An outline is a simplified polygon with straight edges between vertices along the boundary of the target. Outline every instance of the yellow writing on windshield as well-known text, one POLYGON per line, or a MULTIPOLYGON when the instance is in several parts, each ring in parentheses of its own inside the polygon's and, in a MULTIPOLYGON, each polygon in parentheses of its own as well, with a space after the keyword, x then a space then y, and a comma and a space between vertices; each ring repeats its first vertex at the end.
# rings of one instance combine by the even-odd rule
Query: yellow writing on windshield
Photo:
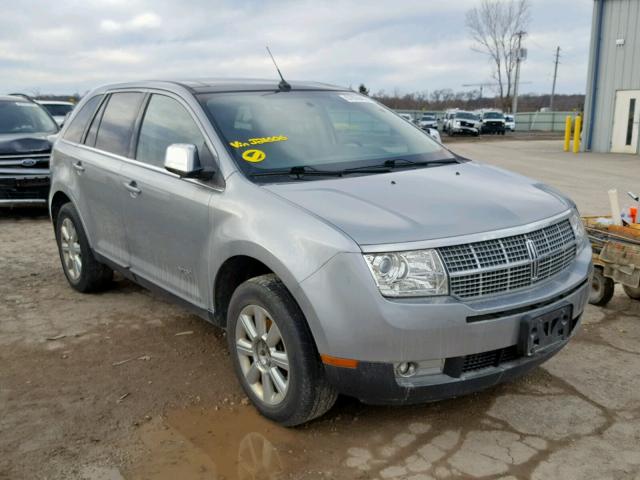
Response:
POLYGON ((282 135, 278 135, 278 136, 250 138, 246 141, 236 141, 230 142, 230 145, 235 148, 241 148, 248 147, 254 145, 284 141, 288 140, 288 137, 282 135))

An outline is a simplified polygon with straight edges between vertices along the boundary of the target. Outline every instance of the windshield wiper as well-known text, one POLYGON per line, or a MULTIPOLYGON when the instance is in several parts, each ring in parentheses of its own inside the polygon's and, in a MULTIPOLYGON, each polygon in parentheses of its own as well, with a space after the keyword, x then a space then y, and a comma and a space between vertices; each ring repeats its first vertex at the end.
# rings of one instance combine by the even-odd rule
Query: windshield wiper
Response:
POLYGON ((288 169, 275 169, 262 172, 251 173, 250 175, 255 177, 272 176, 295 176, 298 178, 309 175, 318 176, 341 176, 343 175, 342 171, 336 170, 322 170, 307 166, 295 166, 288 169))
POLYGON ((382 164, 358 167, 350 168, 342 171, 346 173, 370 171, 371 170, 378 172, 390 171, 397 168, 417 167, 435 165, 441 165, 459 163, 459 161, 454 158, 444 158, 444 159, 421 161, 414 161, 406 159, 392 159, 384 161, 382 164))
POLYGON ((250 176, 254 177, 277 176, 293 176, 300 179, 306 176, 324 176, 341 177, 345 175, 367 173, 375 174, 380 173, 388 173, 397 168, 415 167, 459 163, 455 158, 445 158, 445 159, 422 161, 417 162, 405 159, 397 159, 387 160, 381 164, 356 167, 340 170, 324 170, 309 166, 295 166, 288 169, 277 169, 260 172, 251 173, 250 176))

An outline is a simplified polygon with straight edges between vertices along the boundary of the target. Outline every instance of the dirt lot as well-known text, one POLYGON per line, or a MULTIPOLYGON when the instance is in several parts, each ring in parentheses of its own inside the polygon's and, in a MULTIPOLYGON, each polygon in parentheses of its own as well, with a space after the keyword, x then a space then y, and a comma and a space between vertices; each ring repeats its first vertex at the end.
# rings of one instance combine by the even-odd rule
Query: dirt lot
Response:
MULTIPOLYGON (((0 478, 5 479, 258 479, 404 479, 419 480, 464 478, 505 479, 640 479, 640 302, 631 301, 619 291, 607 308, 588 307, 580 333, 563 352, 522 380, 463 398, 417 407, 395 408, 371 407, 343 398, 327 416, 302 428, 287 430, 260 419, 246 401, 232 374, 222 332, 143 289, 119 278, 113 290, 99 295, 80 295, 68 287, 60 268, 51 227, 46 216, 16 210, 0 218, 0 478)), ((559 142, 459 143, 461 153, 509 166, 530 175, 544 177, 555 168, 568 168, 575 173, 572 181, 561 185, 580 204, 606 210, 606 204, 593 203, 594 191, 609 185, 591 185, 589 173, 631 159, 601 156, 557 157, 559 142), (583 169, 558 166, 558 158, 583 163, 583 169), (535 157, 535 163, 519 163, 523 155, 535 157)), ((617 174, 640 187, 638 168, 617 174)))

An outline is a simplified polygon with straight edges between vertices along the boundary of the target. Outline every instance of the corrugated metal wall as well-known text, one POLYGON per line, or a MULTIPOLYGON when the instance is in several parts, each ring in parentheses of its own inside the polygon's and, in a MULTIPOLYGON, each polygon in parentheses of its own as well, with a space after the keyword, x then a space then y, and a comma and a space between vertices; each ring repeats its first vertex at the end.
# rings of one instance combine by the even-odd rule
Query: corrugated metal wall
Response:
POLYGON ((593 128, 592 151, 605 152, 610 151, 616 90, 640 90, 640 0, 596 0, 594 4, 594 17, 592 32, 585 112, 586 123, 582 132, 589 132, 589 127, 594 61, 597 38, 595 38, 598 3, 604 1, 604 5, 600 54, 599 78, 595 104, 595 116, 593 128), (624 46, 616 46, 616 39, 624 39, 624 46))

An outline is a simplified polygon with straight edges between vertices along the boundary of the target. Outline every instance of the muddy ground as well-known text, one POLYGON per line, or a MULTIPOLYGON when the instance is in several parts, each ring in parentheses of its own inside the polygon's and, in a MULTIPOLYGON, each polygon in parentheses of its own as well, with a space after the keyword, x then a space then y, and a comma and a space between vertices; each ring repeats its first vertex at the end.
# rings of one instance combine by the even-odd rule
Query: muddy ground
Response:
MULTIPOLYGON (((620 290, 606 309, 588 306, 581 331, 563 352, 524 379, 463 398, 416 407, 394 408, 366 406, 345 397, 324 417, 299 429, 283 429, 258 417, 247 403, 233 375, 222 333, 189 313, 120 278, 110 292, 84 296, 69 288, 61 271, 49 219, 32 211, 14 211, 0 217, 0 479, 8 479, 284 479, 397 479, 418 480, 472 478, 495 479, 640 479, 640 302, 629 300, 620 290)), ((580 205, 580 186, 572 193, 580 205)))

